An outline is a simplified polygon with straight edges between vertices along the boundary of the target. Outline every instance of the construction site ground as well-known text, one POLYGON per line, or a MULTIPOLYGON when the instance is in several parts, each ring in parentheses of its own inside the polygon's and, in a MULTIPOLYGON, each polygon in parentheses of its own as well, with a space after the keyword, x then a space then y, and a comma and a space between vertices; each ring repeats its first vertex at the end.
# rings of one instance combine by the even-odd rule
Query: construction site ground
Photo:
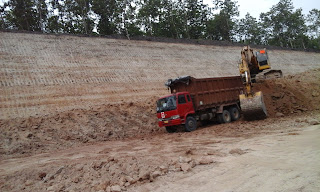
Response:
POLYGON ((254 85, 254 90, 263 92, 269 116, 266 120, 252 121, 239 120, 228 124, 206 123, 193 132, 166 133, 164 128, 158 128, 155 107, 155 102, 158 97, 169 94, 163 83, 168 79, 180 76, 189 75, 199 78, 238 75, 237 63, 240 56, 241 47, 197 45, 82 37, 0 32, 0 191, 320 191, 320 53, 279 50, 270 50, 269 55, 273 68, 282 70, 285 76, 281 79, 271 80, 254 85))

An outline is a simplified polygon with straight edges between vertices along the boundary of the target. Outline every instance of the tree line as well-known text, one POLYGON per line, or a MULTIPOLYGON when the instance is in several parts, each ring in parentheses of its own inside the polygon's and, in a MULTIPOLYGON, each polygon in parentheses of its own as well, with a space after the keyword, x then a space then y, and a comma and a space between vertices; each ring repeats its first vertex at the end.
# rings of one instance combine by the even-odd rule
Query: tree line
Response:
POLYGON ((0 29, 36 31, 47 33, 61 33, 95 35, 123 35, 129 38, 133 36, 149 36, 175 38, 220 40, 245 43, 246 44, 269 45, 293 48, 312 49, 316 49, 320 50, 320 10, 316 9, 311 10, 307 15, 302 15, 302 9, 295 9, 291 0, 281 0, 266 13, 261 13, 259 18, 255 18, 248 13, 242 19, 238 19, 239 13, 237 1, 233 0, 213 0, 213 7, 203 3, 203 0, 8 0, 0 8, 0 29))

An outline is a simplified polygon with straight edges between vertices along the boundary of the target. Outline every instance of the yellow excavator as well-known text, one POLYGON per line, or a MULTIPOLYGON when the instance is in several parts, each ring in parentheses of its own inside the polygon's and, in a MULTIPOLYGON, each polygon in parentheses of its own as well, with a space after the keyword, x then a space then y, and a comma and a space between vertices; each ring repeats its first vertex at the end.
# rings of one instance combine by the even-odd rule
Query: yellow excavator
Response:
POLYGON ((267 79, 282 78, 283 74, 281 70, 275 70, 271 69, 270 61, 269 60, 267 50, 265 49, 257 51, 256 50, 255 54, 248 44, 248 46, 244 46, 241 52, 241 63, 246 62, 247 66, 250 71, 251 79, 252 83, 261 82, 267 79))
POLYGON ((239 64, 239 71, 245 85, 245 92, 239 96, 240 100, 240 106, 243 113, 245 119, 250 120, 263 119, 267 117, 267 112, 263 97, 262 91, 253 92, 252 87, 252 83, 261 81, 265 79, 276 78, 280 78, 283 76, 281 70, 271 70, 271 68, 266 49, 258 51, 254 54, 253 50, 248 46, 244 46, 241 52, 241 61, 239 64))

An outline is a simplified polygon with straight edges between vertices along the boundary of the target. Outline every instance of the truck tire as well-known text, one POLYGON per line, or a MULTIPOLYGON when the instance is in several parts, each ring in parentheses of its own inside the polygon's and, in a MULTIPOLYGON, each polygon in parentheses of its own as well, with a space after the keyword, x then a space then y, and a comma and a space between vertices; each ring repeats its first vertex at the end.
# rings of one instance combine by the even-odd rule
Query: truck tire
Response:
POLYGON ((177 131, 176 127, 172 126, 168 126, 167 125, 166 130, 168 133, 173 133, 177 131))
POLYGON ((227 110, 223 110, 223 113, 222 114, 218 114, 218 121, 221 123, 227 123, 231 122, 231 116, 229 111, 227 110))
POLYGON ((195 118, 191 116, 190 116, 188 117, 187 118, 185 124, 185 129, 188 133, 189 132, 196 130, 197 126, 197 123, 195 118))
POLYGON ((231 107, 229 111, 231 116, 231 120, 234 121, 238 120, 240 117, 240 112, 238 108, 236 107, 231 107))

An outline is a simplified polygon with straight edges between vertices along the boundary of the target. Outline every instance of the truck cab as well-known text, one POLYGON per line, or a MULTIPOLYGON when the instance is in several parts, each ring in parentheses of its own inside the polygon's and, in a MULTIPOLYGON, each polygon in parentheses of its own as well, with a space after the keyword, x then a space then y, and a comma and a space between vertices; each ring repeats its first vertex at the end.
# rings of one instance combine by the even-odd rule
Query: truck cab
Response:
POLYGON ((170 127, 178 125, 185 124, 187 116, 190 114, 194 114, 195 112, 192 100, 190 94, 187 92, 179 92, 163 97, 161 97, 157 102, 157 110, 158 124, 161 128, 162 127, 164 126, 169 128, 170 127))

